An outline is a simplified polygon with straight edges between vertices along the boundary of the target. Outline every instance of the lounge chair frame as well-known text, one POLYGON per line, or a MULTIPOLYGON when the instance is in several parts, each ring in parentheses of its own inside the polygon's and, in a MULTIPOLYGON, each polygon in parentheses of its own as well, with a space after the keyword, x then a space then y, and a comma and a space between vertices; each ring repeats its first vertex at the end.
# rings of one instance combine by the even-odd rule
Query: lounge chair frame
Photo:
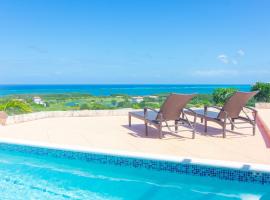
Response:
MULTIPOLYGON (((133 117, 138 118, 144 121, 145 127, 145 135, 148 136, 148 125, 151 125, 158 129, 159 134, 159 138, 163 138, 163 133, 162 128, 164 127, 168 128, 169 131, 174 133, 178 133, 178 126, 180 125, 187 124, 192 130, 192 138, 195 139, 197 114, 192 110, 188 108, 184 108, 190 99, 191 100, 195 95, 193 94, 191 95, 185 95, 190 98, 189 99, 178 111, 179 115, 173 119, 171 118, 167 118, 165 114, 163 113, 167 110, 162 109, 166 103, 167 99, 164 103, 159 111, 156 110, 151 108, 145 107, 143 112, 143 116, 141 115, 137 115, 136 112, 129 112, 129 128, 131 125, 131 118, 133 117), (188 119, 187 115, 183 111, 183 109, 190 110, 188 111, 193 113, 193 119, 192 121, 188 119), (148 117, 149 111, 156 113, 156 116, 155 120, 150 120, 148 117), (169 125, 169 121, 174 121, 174 125, 169 125), (174 131, 170 128, 174 126, 174 131)), ((173 95, 177 95, 175 94, 170 94, 173 95)))
POLYGON ((223 138, 226 138, 226 128, 227 124, 230 124, 231 126, 231 130, 233 130, 236 128, 241 128, 235 125, 243 122, 246 123, 248 123, 252 125, 252 132, 254 136, 256 132, 257 110, 247 106, 243 107, 242 112, 244 113, 245 117, 243 116, 239 116, 236 118, 232 118, 228 117, 228 112, 222 110, 222 108, 215 106, 205 106, 204 109, 204 116, 197 116, 201 118, 201 121, 204 121, 204 131, 206 134, 208 130, 208 126, 207 122, 210 121, 216 122, 218 124, 222 127, 222 130, 223 138), (211 107, 220 111, 221 114, 222 112, 224 116, 223 119, 222 119, 207 117, 208 108, 212 108, 211 107), (245 109, 252 111, 253 119, 246 113, 245 109), (236 122, 236 120, 241 120, 242 122, 236 122))
MULTIPOLYGON (((197 116, 202 119, 201 120, 202 124, 204 120, 204 129, 205 133, 207 133, 208 123, 208 121, 212 121, 217 123, 218 124, 222 127, 222 130, 223 138, 226 138, 226 125, 229 124, 231 125, 231 130, 234 130, 236 128, 241 128, 236 126, 236 124, 244 123, 248 123, 252 125, 252 131, 254 136, 256 132, 256 130, 257 110, 253 108, 246 106, 245 105, 249 99, 256 95, 259 91, 255 91, 253 92, 237 92, 226 102, 222 108, 215 106, 205 106, 203 115, 197 113, 197 116), (217 117, 210 117, 208 114, 208 108, 213 108, 219 111, 217 117), (253 118, 250 117, 245 110, 248 110, 252 112, 252 114, 253 118), (244 112, 244 116, 240 116, 241 111, 243 114, 244 112), (243 122, 236 122, 236 120, 239 120, 243 122), (233 103, 237 104, 238 105, 234 105, 233 103), (234 95, 238 95, 239 96, 234 96, 234 95)), ((192 114, 191 112, 187 112, 187 114, 192 114)))

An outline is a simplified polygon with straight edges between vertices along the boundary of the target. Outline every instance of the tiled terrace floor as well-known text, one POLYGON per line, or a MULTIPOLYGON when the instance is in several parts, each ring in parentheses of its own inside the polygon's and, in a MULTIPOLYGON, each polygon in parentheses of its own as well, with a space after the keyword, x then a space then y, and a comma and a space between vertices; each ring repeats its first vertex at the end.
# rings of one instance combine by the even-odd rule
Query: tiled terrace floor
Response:
POLYGON ((33 142, 45 143, 55 145, 68 145, 102 149, 138 152, 145 153, 166 155, 221 160, 266 164, 270 164, 270 150, 267 146, 264 138, 258 128, 256 136, 252 136, 251 128, 237 129, 233 132, 228 131, 227 138, 223 139, 220 128, 216 124, 208 123, 213 127, 209 129, 209 135, 203 135, 203 127, 200 123, 197 127, 197 134, 195 139, 191 139, 191 132, 186 128, 180 127, 180 133, 174 134, 166 133, 164 139, 159 139, 156 129, 149 128, 149 137, 144 136, 144 126, 142 122, 134 118, 132 128, 128 127, 128 123, 127 116, 109 116, 105 117, 89 117, 55 118, 51 118, 5 126, 0 126, 0 139, 25 140, 33 142))

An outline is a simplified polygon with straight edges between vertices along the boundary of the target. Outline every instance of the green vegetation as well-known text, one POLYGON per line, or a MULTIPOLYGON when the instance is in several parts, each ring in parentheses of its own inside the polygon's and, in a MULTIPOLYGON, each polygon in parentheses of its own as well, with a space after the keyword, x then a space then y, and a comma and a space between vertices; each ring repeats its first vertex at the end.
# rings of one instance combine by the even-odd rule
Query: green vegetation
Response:
MULTIPOLYGON (((119 95, 103 96, 94 96, 86 94, 68 93, 70 94, 57 94, 35 95, 17 95, 5 96, 0 99, 0 110, 4 110, 10 115, 32 112, 49 111, 53 111, 84 110, 97 110, 110 109, 131 108, 138 109, 146 107, 155 108, 160 108, 160 107, 166 98, 168 94, 164 94, 152 96, 145 96, 142 102, 137 102, 132 100, 132 96, 117 94, 119 95), (37 104, 33 101, 34 96, 40 97, 46 106, 37 104), (8 103, 8 106, 5 105, 8 103)), ((212 95, 197 95, 191 102, 187 107, 200 107, 204 105, 208 105, 213 103, 212 99, 212 95)))
POLYGON ((4 111, 10 114, 16 114, 27 113, 32 112, 32 110, 30 106, 25 102, 20 100, 14 99, 9 99, 11 100, 1 101, 0 106, 0 111, 4 111))
POLYGON ((213 95, 213 100, 216 105, 223 105, 237 90, 233 88, 218 88, 214 90, 213 95))
POLYGON ((212 95, 205 94, 201 94, 199 95, 198 95, 192 99, 190 103, 189 102, 188 107, 203 107, 205 105, 209 105, 213 104, 213 99, 212 95))
POLYGON ((256 101, 261 102, 270 102, 270 83, 267 83, 257 82, 252 88, 251 90, 254 91, 259 91, 259 92, 255 97, 256 101))
MULTIPOLYGON (((120 94, 108 96, 94 96, 87 94, 70 93, 66 94, 54 94, 32 95, 17 95, 5 96, 0 98, 0 109, 6 112, 10 115, 33 112, 46 111, 53 111, 82 110, 97 110, 110 109, 131 108, 138 109, 146 107, 156 108, 160 108, 160 107, 166 98, 168 94, 161 94, 153 96, 145 96, 141 102, 134 100, 132 96, 124 95, 120 94), (36 104, 33 100, 34 96, 39 96, 45 104, 36 104)), ((213 94, 200 94, 195 97, 188 105, 188 107, 202 107, 205 105, 215 105, 222 106, 227 99, 237 90, 233 88, 219 88, 214 90, 213 94)), ((258 101, 270 102, 270 83, 258 83, 252 87, 252 90, 261 90, 256 97, 249 102, 249 106, 254 106, 255 102, 258 101)))

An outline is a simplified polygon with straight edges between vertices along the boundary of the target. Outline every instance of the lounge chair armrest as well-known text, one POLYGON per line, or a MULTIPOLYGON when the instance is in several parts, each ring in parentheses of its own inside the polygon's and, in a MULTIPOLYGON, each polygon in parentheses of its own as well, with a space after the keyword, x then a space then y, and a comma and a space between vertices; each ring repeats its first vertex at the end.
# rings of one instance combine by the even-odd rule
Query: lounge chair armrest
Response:
POLYGON ((228 114, 228 113, 221 108, 217 106, 212 105, 210 106, 204 106, 204 115, 207 116, 208 108, 213 108, 217 110, 219 110, 220 114, 221 113, 223 112, 227 118, 228 114))
POLYGON ((148 110, 150 110, 158 114, 159 114, 159 111, 156 110, 151 108, 145 107, 144 110, 144 117, 147 118, 148 112, 147 114, 148 110))
POLYGON ((219 115, 223 113, 225 118, 229 117, 228 116, 228 112, 227 112, 221 108, 216 106, 205 106, 204 109, 204 115, 207 116, 207 114, 208 110, 207 110, 209 107, 212 108, 219 110, 220 114, 219 115))
POLYGON ((258 111, 254 108, 247 106, 244 107, 244 108, 253 112, 253 113, 257 113, 258 111))
POLYGON ((144 110, 144 112, 148 112, 146 111, 150 110, 154 112, 158 113, 160 112, 156 110, 148 107, 145 107, 144 110))
POLYGON ((247 119, 251 120, 256 121, 257 117, 257 115, 258 111, 255 109, 251 107, 247 106, 244 107, 244 108, 252 112, 252 115, 253 119, 251 119, 249 115, 246 113, 244 109, 242 109, 242 110, 245 115, 247 119))
POLYGON ((207 111, 208 108, 212 108, 222 111, 222 108, 217 106, 212 105, 210 106, 206 106, 203 108, 207 111))
POLYGON ((184 113, 186 109, 188 112, 187 114, 190 114, 194 116, 197 116, 197 113, 193 110, 189 108, 184 108, 183 111, 184 113))

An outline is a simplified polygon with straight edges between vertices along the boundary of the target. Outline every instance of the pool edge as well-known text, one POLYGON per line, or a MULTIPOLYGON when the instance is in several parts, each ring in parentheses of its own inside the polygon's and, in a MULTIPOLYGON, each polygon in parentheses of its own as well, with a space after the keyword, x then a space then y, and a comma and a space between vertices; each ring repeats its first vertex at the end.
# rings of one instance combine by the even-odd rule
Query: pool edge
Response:
POLYGON ((236 170, 248 171, 255 172, 270 173, 270 165, 244 162, 228 161, 209 159, 205 159, 190 157, 174 156, 148 153, 136 152, 118 150, 106 149, 102 149, 85 147, 74 145, 66 145, 52 144, 41 142, 36 142, 23 140, 5 139, 0 139, 0 143, 27 146, 39 148, 59 150, 65 151, 76 152, 107 155, 110 156, 117 156, 129 158, 133 158, 150 160, 174 162, 178 163, 182 163, 197 165, 216 167, 226 168, 230 168, 236 170))

